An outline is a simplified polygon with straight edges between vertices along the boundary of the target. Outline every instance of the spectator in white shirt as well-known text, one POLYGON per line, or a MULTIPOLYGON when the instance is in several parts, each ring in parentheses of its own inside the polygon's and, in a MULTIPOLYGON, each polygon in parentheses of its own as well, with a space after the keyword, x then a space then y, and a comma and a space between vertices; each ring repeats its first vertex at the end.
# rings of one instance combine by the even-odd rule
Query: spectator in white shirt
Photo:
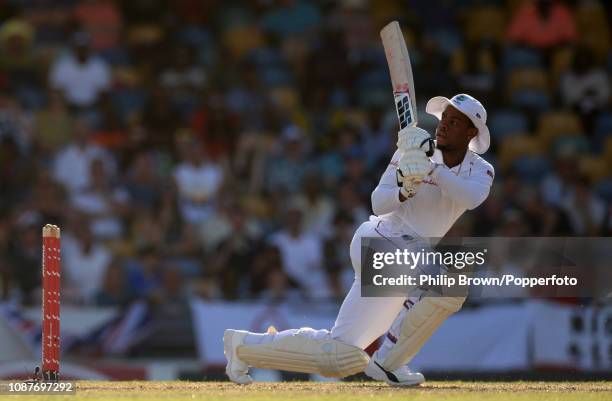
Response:
POLYGON ((174 169, 173 174, 179 194, 179 202, 182 215, 190 224, 200 224, 210 217, 215 208, 214 201, 223 181, 223 172, 219 165, 207 159, 205 152, 201 143, 195 140, 190 139, 179 143, 179 150, 181 154, 182 161, 174 169))
POLYGON ((86 189, 75 194, 71 197, 70 202, 74 208, 88 216, 91 220, 91 229, 95 237, 99 239, 116 239, 121 236, 123 229, 121 218, 129 211, 128 206, 129 195, 126 191, 118 187, 113 187, 110 180, 107 175, 102 160, 96 159, 91 164, 91 185, 86 189))
POLYGON ((196 93, 202 89, 206 83, 206 76, 203 68, 195 63, 194 58, 194 49, 186 46, 179 46, 176 50, 173 56, 173 62, 170 67, 161 72, 160 77, 160 84, 167 89, 174 102, 181 103, 192 101, 196 93))
POLYGON ((320 237, 304 232, 302 226, 302 213, 296 209, 288 211, 286 218, 286 228, 271 236, 271 243, 280 249, 284 272, 304 291, 306 297, 317 298, 329 298, 331 293, 327 277, 324 271, 323 254, 323 245, 320 237))
POLYGON ((105 61, 91 54, 90 43, 89 37, 86 33, 80 32, 74 35, 72 39, 72 51, 56 59, 51 68, 50 77, 50 84, 55 89, 61 90, 69 103, 73 106, 80 108, 84 108, 92 106, 96 103, 101 94, 109 89, 111 84, 111 76, 109 67, 105 61))
POLYGON ((107 174, 113 174, 115 170, 115 166, 114 159, 105 150, 89 141, 90 130, 85 121, 80 120, 75 123, 74 130, 74 141, 59 152, 54 160, 53 173, 54 179, 61 184, 72 194, 85 189, 89 187, 91 183, 91 164, 95 159, 103 160, 107 174))
POLYGON ((323 192, 323 186, 319 178, 314 175, 308 175, 304 181, 304 192, 296 196, 293 200, 292 204, 298 209, 302 211, 304 218, 304 230, 311 233, 325 237, 331 235, 332 228, 331 223, 334 216, 335 208, 334 202, 323 192))
POLYGON ((561 99, 566 106, 575 110, 581 115, 584 125, 588 132, 592 130, 597 114, 607 108, 611 97, 610 80, 605 68, 596 62, 594 54, 589 48, 582 46, 574 50, 573 61, 571 67, 561 75, 559 87, 561 99))
POLYGON ((106 271, 112 260, 112 254, 105 246, 94 241, 86 221, 75 221, 72 231, 62 237, 62 258, 63 280, 62 297, 75 303, 92 303, 96 295, 102 287, 106 271))

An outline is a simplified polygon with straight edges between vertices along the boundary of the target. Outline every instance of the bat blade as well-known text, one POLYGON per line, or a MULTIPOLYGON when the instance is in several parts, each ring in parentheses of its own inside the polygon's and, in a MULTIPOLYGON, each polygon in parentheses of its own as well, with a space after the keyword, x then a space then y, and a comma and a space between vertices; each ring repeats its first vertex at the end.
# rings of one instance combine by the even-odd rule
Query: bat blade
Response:
POLYGON ((416 126, 418 122, 413 76, 409 54, 399 23, 394 21, 384 27, 380 32, 381 37, 390 73, 396 109, 401 130, 408 126, 416 126))

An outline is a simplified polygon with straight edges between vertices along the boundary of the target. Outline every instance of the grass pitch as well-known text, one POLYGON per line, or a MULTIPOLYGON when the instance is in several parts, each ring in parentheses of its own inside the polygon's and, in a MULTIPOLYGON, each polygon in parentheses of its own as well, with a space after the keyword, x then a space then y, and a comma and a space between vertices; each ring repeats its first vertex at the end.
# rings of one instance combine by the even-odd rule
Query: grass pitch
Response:
MULTIPOLYGON (((54 401, 67 400, 193 400, 222 401, 231 400, 250 401, 285 400, 295 401, 308 400, 333 401, 378 400, 451 401, 513 401, 517 400, 552 401, 612 401, 612 382, 482 382, 438 381, 428 382, 416 388, 393 388, 381 383, 367 382, 335 383, 331 382, 305 382, 257 383, 247 386, 240 386, 226 382, 104 382, 82 381, 77 383, 77 395, 61 396, 26 396, 27 400, 38 400, 49 399, 54 401)), ((3 396, 2 400, 16 398, 12 396, 3 396)))

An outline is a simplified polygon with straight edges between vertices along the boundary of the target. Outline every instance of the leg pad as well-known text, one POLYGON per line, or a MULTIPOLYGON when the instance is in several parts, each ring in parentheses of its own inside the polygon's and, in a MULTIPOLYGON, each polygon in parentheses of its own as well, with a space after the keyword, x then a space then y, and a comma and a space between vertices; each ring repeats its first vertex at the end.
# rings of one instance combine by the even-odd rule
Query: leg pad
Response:
POLYGON ((397 369, 410 361, 422 347, 429 338, 448 317, 459 310, 465 301, 465 297, 437 297, 429 296, 423 298, 407 311, 404 317, 396 344, 392 347, 384 361, 381 364, 385 370, 392 371, 397 369))
POLYGON ((319 374, 326 377, 344 377, 364 371, 369 361, 369 356, 360 348, 332 339, 317 339, 306 336, 299 332, 273 341, 267 344, 249 345, 242 345, 237 348, 237 356, 251 367, 306 373, 319 374))

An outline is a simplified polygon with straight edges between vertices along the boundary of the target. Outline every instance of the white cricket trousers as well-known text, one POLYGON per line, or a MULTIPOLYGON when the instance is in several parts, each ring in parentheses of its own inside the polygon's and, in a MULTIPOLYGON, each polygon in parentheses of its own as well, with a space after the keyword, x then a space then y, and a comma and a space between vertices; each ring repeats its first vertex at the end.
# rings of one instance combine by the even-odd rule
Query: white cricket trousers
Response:
POLYGON ((337 317, 334 326, 331 331, 324 329, 317 330, 309 328, 291 329, 276 333, 249 333, 245 338, 245 344, 262 344, 278 340, 287 335, 293 335, 297 334, 319 339, 332 338, 357 347, 364 349, 388 331, 401 310, 407 297, 372 297, 366 298, 361 296, 361 237, 398 237, 402 235, 387 222, 381 221, 378 217, 372 216, 369 221, 363 223, 356 231, 350 245, 350 256, 355 274, 355 278, 351 288, 344 300, 337 317))
POLYGON ((382 335, 387 332, 403 307, 406 297, 361 297, 361 237, 397 237, 402 235, 392 228, 390 224, 375 217, 371 217, 369 221, 364 222, 356 231, 350 245, 350 256, 355 275, 353 284, 343 302, 331 332, 331 337, 338 340, 364 349, 382 335))

